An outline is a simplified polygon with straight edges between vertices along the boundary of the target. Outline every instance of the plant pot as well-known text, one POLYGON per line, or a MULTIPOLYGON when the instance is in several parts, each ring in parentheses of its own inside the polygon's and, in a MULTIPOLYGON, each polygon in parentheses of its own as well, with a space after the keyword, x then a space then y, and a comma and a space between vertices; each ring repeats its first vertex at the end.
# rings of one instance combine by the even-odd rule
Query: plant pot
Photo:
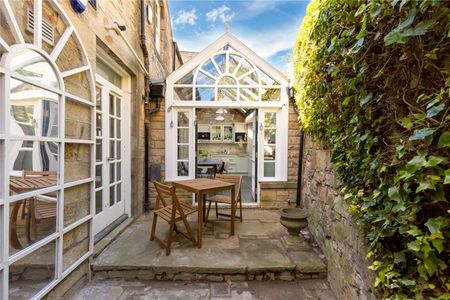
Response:
POLYGON ((279 222, 285 227, 286 227, 290 235, 295 236, 299 236, 301 230, 307 227, 308 223, 307 219, 310 215, 309 211, 299 208, 293 208, 290 207, 286 208, 282 208, 279 212, 281 217, 279 222))

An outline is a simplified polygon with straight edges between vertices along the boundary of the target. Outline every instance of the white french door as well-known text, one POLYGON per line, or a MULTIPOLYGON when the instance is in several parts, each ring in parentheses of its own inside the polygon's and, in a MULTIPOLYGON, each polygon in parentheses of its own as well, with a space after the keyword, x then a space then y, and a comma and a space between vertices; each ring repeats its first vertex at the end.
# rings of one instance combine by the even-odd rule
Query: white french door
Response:
POLYGON ((250 154, 251 165, 251 186, 252 194, 255 200, 255 202, 258 202, 259 193, 258 192, 258 188, 259 186, 257 178, 258 178, 257 173, 260 170, 257 170, 257 155, 258 147, 257 149, 258 137, 258 110, 255 110, 253 113, 252 131, 250 132, 252 136, 248 136, 247 138, 250 143, 251 141, 251 148, 252 150, 250 154))
POLYGON ((125 115, 126 99, 122 90, 97 74, 96 76, 97 82, 96 130, 95 194, 95 205, 94 234, 99 232, 116 220, 125 213, 124 167, 125 154, 124 131, 124 121, 123 116, 125 115))

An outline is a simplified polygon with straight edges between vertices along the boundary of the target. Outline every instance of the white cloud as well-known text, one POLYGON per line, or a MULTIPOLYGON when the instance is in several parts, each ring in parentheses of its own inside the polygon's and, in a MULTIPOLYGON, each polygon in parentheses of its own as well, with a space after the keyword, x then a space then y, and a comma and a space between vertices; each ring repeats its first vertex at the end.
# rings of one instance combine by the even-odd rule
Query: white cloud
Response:
POLYGON ((206 13, 207 20, 213 22, 214 22, 218 19, 219 19, 223 22, 226 22, 228 18, 230 20, 235 16, 234 12, 231 12, 229 7, 223 5, 221 6, 216 8, 206 13))
MULTIPOLYGON (((266 12, 276 10, 278 6, 286 2, 282 0, 254 0, 250 1, 240 1, 242 7, 245 12, 238 14, 237 18, 246 20, 254 18, 266 12)), ((295 0, 298 1, 308 1, 306 0, 295 0)))
POLYGON ((185 24, 191 25, 195 25, 198 17, 196 11, 196 9, 193 9, 189 11, 183 10, 179 10, 177 18, 172 22, 177 25, 187 25, 185 24))
MULTIPOLYGON (((260 56, 266 60, 272 56, 277 55, 279 52, 291 49, 294 45, 296 39, 296 35, 299 28, 299 24, 291 24, 268 29, 263 31, 254 29, 251 30, 239 28, 232 29, 231 32, 246 45, 260 56)), ((195 36, 185 36, 177 40, 181 50, 190 51, 201 51, 225 33, 224 29, 220 28, 213 28, 215 29, 195 33, 195 36)), ((283 71, 289 70, 288 63, 280 66, 283 71)))

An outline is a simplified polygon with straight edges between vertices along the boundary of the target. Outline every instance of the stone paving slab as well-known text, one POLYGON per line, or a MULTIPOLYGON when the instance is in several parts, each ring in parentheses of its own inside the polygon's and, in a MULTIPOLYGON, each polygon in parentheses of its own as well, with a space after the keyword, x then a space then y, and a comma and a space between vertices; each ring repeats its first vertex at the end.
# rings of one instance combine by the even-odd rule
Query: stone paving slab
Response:
POLYGON ((251 240, 241 239, 240 242, 246 260, 247 268, 249 273, 255 273, 263 271, 270 272, 280 272, 293 270, 295 266, 291 261, 287 255, 287 253, 282 247, 280 241, 276 240, 251 240))
POLYGON ((240 249, 225 249, 215 248, 213 249, 204 247, 201 249, 196 249, 196 251, 192 251, 192 249, 173 249, 170 256, 166 256, 165 253, 160 253, 153 257, 151 265, 155 273, 157 274, 165 272, 168 273, 178 273, 183 272, 198 273, 241 274, 245 273, 246 265, 240 249))
POLYGON ((325 264, 318 254, 314 252, 297 251, 288 252, 288 255, 296 266, 296 270, 302 273, 327 273, 327 268, 325 264))
POLYGON ((226 299, 247 299, 251 300, 255 299, 305 300, 336 300, 326 280, 306 280, 299 282, 285 282, 281 281, 261 282, 256 281, 242 282, 210 283, 190 283, 159 281, 148 281, 134 280, 130 281, 109 279, 95 279, 73 295, 65 297, 65 299, 72 300, 98 299, 102 300, 143 299, 157 299, 161 300, 184 299, 194 300, 201 299, 209 299, 213 300, 226 299))

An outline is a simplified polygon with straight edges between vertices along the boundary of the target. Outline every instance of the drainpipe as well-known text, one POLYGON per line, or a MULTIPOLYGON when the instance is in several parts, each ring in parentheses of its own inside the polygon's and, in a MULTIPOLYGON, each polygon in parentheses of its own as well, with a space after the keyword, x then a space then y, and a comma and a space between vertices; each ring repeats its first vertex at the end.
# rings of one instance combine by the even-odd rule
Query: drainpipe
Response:
MULTIPOLYGON (((300 131, 299 151, 298 172, 297 179, 297 183, 296 204, 296 208, 300 208, 302 204, 301 194, 302 188, 302 181, 303 163, 304 141, 304 136, 305 134, 303 130, 300 131)), ((294 110, 299 117, 299 112, 295 102, 294 95, 293 91, 294 92, 293 88, 291 88, 290 93, 290 99, 292 103, 294 110)))
POLYGON ((301 194, 302 186, 302 181, 303 161, 304 141, 304 130, 300 131, 300 140, 298 169, 297 187, 296 204, 296 208, 300 208, 302 204, 301 194))
POLYGON ((150 90, 150 77, 148 72, 150 68, 148 47, 147 49, 146 32, 145 28, 146 24, 145 21, 146 17, 145 0, 140 0, 140 11, 141 15, 140 26, 141 27, 140 44, 143 53, 144 59, 144 64, 147 71, 145 75, 144 89, 145 116, 144 127, 144 156, 144 181, 144 211, 146 212, 150 209, 149 192, 149 153, 150 127, 150 119, 152 114, 159 111, 160 105, 160 99, 157 100, 156 108, 150 108, 150 96, 149 98, 150 90))

